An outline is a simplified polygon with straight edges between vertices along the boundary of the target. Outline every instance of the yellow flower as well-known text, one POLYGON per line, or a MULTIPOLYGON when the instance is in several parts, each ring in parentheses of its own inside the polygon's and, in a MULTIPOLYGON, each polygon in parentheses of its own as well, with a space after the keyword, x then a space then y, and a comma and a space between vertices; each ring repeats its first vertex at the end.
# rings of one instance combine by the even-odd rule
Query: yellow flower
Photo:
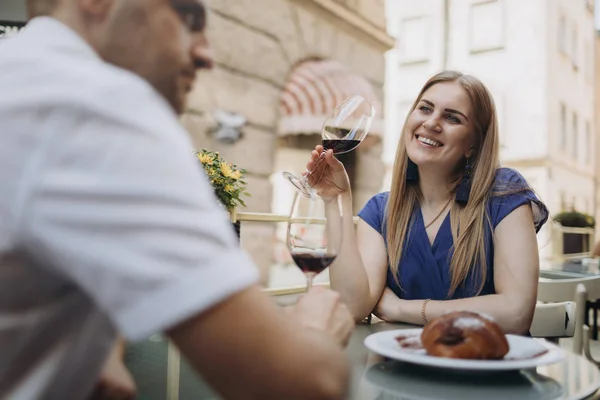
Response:
POLYGON ((210 163, 214 160, 213 159, 209 154, 202 154, 198 157, 200 161, 200 162, 204 164, 210 163))
POLYGON ((233 193, 235 189, 234 186, 230 185, 226 185, 224 189, 227 193, 233 193))
POLYGON ((238 169, 236 172, 235 170, 232 177, 236 180, 240 179, 241 177, 241 173, 238 169))
POLYGON ((234 173, 230 165, 225 162, 222 162, 221 165, 221 171, 224 176, 230 178, 234 177, 234 173))

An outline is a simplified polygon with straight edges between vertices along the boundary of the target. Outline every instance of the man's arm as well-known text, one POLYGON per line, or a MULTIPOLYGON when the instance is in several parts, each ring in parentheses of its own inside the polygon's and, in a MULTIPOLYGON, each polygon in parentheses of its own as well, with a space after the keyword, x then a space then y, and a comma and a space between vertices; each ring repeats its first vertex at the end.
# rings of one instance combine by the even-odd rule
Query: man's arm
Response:
POLYGON ((254 265, 240 249, 230 224, 217 203, 208 180, 191 151, 189 139, 174 117, 164 113, 162 102, 152 103, 152 93, 137 93, 135 87, 119 88, 119 95, 101 103, 107 107, 87 108, 82 104, 65 113, 65 123, 44 141, 45 146, 37 150, 37 161, 24 176, 15 223, 24 246, 40 264, 73 282, 111 318, 117 330, 128 340, 141 340, 154 333, 168 331, 184 354, 219 391, 232 398, 290 398, 297 397, 339 398, 347 385, 347 368, 341 347, 352 328, 352 319, 337 295, 327 290, 316 296, 309 294, 299 301, 290 318, 255 287, 259 275, 254 265))
MULTIPOLYGON (((241 292, 202 314, 179 325, 170 331, 169 335, 200 374, 221 394, 228 399, 263 399, 267 398, 304 399, 342 399, 348 387, 348 364, 341 347, 330 335, 311 329, 304 328, 289 315, 282 312, 256 286, 241 292)), ((323 292, 327 297, 334 292, 323 292)))

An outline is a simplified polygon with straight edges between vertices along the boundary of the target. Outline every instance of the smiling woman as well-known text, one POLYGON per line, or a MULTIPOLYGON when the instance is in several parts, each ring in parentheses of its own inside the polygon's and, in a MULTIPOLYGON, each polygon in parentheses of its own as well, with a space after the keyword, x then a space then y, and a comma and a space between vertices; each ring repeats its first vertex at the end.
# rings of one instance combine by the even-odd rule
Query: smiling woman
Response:
MULTIPOLYGON (((535 305, 539 264, 536 233, 547 220, 548 212, 519 173, 499 166, 498 126, 494 102, 487 88, 477 78, 452 71, 446 71, 434 76, 423 86, 406 119, 396 155, 391 190, 374 196, 362 209, 356 234, 349 219, 345 225, 343 249, 330 268, 331 286, 342 294, 358 321, 373 312, 384 320, 424 324, 445 312, 466 309, 491 315, 507 333, 527 333, 535 305)), ((332 185, 343 195, 346 210, 352 210, 351 193, 343 167, 329 152, 324 163, 312 174, 310 182, 319 193, 326 195, 332 185)), ((318 145, 306 168, 311 171, 322 149, 318 145)))

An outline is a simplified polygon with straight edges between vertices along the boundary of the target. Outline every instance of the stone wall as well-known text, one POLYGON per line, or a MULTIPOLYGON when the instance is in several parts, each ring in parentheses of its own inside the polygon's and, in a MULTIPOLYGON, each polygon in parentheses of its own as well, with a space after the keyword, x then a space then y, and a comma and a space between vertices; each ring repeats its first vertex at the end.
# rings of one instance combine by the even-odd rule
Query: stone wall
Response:
MULTIPOLYGON (((385 72, 384 53, 386 49, 384 44, 379 45, 356 29, 352 29, 343 19, 322 7, 323 1, 301 0, 214 0, 208 3, 209 9, 208 36, 215 54, 216 67, 213 71, 202 73, 191 95, 188 112, 182 117, 182 121, 189 131, 197 148, 206 148, 220 152, 224 158, 247 169, 249 186, 252 197, 247 199, 247 208, 238 211, 272 212, 273 189, 270 178, 274 171, 274 162, 277 149, 276 132, 280 95, 291 67, 297 62, 310 56, 336 59, 362 75, 368 80, 382 103, 385 72), (243 129, 243 138, 232 144, 219 142, 209 133, 216 123, 212 113, 216 108, 243 115, 249 121, 243 129)), ((381 145, 377 145, 362 151, 358 159, 358 180, 354 190, 357 209, 372 195, 380 190, 383 171, 381 160, 381 145)), ((263 273, 265 283, 272 258, 273 225, 243 224, 242 229, 242 245, 253 257, 263 273)), ((383 0, 358 0, 330 1, 338 3, 371 26, 383 31, 385 23, 383 0)))

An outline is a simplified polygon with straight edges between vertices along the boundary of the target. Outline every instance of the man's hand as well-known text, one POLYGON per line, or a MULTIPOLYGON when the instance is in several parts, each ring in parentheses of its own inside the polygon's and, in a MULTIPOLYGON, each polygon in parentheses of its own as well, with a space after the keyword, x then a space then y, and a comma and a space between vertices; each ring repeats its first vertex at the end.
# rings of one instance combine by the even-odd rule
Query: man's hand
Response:
POLYGON ((336 292, 319 287, 313 287, 309 292, 301 297, 296 305, 288 311, 296 321, 305 327, 325 332, 331 334, 342 346, 346 346, 355 326, 353 318, 346 306, 340 299, 340 295, 336 292))
POLYGON ((132 376, 125 366, 122 360, 122 348, 124 345, 120 340, 114 347, 105 364, 90 400, 133 400, 136 396, 136 386, 132 376))

